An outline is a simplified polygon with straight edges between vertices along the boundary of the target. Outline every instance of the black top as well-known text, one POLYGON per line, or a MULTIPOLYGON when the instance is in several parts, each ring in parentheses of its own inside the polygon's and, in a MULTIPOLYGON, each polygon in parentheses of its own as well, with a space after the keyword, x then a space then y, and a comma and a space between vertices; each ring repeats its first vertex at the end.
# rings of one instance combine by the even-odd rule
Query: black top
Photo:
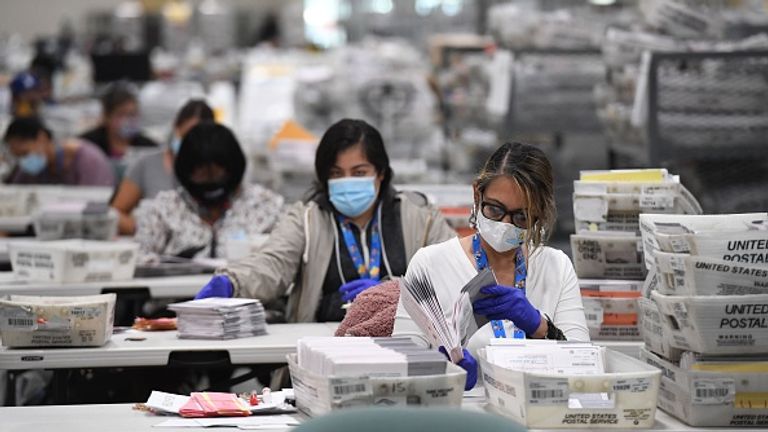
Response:
MULTIPOLYGON (((104 126, 100 126, 81 135, 80 138, 87 140, 99 147, 105 154, 108 158, 112 157, 109 150, 109 142, 106 127, 104 126)), ((130 146, 135 147, 158 147, 157 143, 151 139, 140 133, 139 133, 130 141, 130 146)))
MULTIPOLYGON (((383 239, 382 243, 386 253, 393 275, 389 275, 384 259, 384 254, 382 254, 380 273, 382 280, 390 276, 404 276, 407 266, 400 211, 400 200, 396 198, 394 190, 389 190, 382 196, 382 210, 380 223, 383 239)), ((322 295, 316 313, 316 322, 341 321, 345 315, 345 311, 342 307, 343 303, 339 289, 343 282, 338 269, 336 252, 334 247, 329 265, 322 287, 322 295)), ((347 282, 355 280, 360 278, 344 242, 340 226, 336 223, 336 228, 339 241, 339 251, 342 271, 347 282)), ((370 247, 372 235, 372 224, 368 223, 366 234, 368 247, 370 247)), ((356 241, 360 243, 360 232, 356 225, 351 224, 356 241)), ((334 220, 337 213, 333 210, 334 220)))

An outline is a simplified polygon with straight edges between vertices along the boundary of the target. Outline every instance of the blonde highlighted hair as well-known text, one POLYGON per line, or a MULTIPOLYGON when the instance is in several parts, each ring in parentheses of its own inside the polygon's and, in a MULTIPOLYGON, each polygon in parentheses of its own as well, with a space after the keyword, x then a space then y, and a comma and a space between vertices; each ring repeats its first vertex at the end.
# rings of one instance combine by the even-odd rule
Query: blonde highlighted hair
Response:
MULTIPOLYGON (((523 192, 526 205, 526 214, 529 226, 526 232, 526 244, 532 250, 544 245, 549 237, 554 227, 556 219, 556 211, 554 195, 554 184, 551 165, 547 157, 541 149, 530 145, 518 143, 506 143, 494 152, 486 162, 474 182, 477 191, 481 196, 492 181, 500 177, 507 177, 512 179, 523 192)), ((475 217, 473 212, 472 223, 475 217)), ((478 207, 475 211, 481 211, 478 207)))

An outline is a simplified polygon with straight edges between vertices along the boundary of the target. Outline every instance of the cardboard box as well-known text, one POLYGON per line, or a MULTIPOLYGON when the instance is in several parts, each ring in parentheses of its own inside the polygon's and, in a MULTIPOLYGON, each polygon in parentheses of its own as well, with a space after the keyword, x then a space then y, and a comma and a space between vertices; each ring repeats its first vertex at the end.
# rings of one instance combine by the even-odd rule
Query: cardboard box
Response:
POLYGON ((97 281, 128 280, 133 278, 138 251, 138 244, 129 242, 105 242, 86 240, 63 240, 47 242, 17 242, 7 245, 14 274, 17 279, 22 280, 63 283, 73 283, 97 281))
POLYGON ((746 352, 753 354, 768 353, 768 294, 731 296, 667 296, 656 291, 651 294, 651 299, 655 301, 662 316, 662 321, 670 335, 669 342, 671 346, 684 350, 705 354, 742 354, 746 352))
POLYGON ((689 253, 695 255, 712 257, 726 260, 760 264, 768 262, 768 255, 765 247, 766 243, 759 240, 768 238, 768 231, 758 230, 760 224, 768 220, 768 213, 747 213, 743 214, 699 215, 678 215, 644 214, 639 216, 641 234, 646 265, 649 270, 655 264, 654 251, 680 253, 689 253))
POLYGON ((102 346, 110 340, 112 334, 116 294, 74 297, 52 297, 12 295, 0 301, 0 334, 3 346, 12 347, 63 347, 102 346))
POLYGON ((448 370, 446 374, 436 375, 401 377, 373 377, 369 376, 343 377, 323 376, 299 367, 296 354, 289 354, 287 358, 298 409, 310 416, 319 416, 334 410, 355 407, 372 406, 449 406, 458 408, 461 406, 466 378, 466 372, 461 368, 453 364, 447 364, 448 370))
POLYGON ((647 271, 643 261, 641 238, 633 233, 602 233, 583 233, 571 235, 571 244, 573 260, 576 273, 579 278, 595 278, 618 279, 643 280, 647 271))
POLYGON ((485 355, 485 349, 481 349, 478 358, 488 402, 494 410, 530 428, 618 429, 627 428, 649 428, 654 425, 656 404, 659 386, 661 371, 627 355, 604 349, 606 373, 595 375, 575 375, 532 373, 521 370, 506 369, 489 363, 485 355), (589 400, 596 403, 588 405, 589 400))
POLYGON ((742 427, 748 426, 768 428, 768 361, 755 361, 748 359, 735 359, 708 365, 702 370, 692 370, 679 367, 678 363, 667 360, 641 347, 640 358, 648 364, 662 371, 658 401, 658 407, 688 424, 696 427, 719 426, 742 427))
MULTIPOLYGON (((704 296, 725 295, 768 294, 768 264, 760 265, 730 261, 702 256, 661 252, 655 252, 657 270, 661 282, 658 286, 658 291, 664 294, 673 295, 689 296, 700 295, 704 296)), ((768 248, 768 238, 766 244, 768 248)))

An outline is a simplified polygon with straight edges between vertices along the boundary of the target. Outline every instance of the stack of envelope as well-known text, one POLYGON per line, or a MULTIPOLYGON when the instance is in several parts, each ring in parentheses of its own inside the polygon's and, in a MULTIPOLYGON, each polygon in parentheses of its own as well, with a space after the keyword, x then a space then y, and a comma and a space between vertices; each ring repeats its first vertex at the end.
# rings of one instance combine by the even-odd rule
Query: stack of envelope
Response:
POLYGON ((207 298, 168 305, 169 309, 175 311, 178 317, 177 325, 180 338, 219 339, 230 339, 262 335, 266 333, 266 321, 264 308, 260 301, 255 299, 221 298, 207 298))
POLYGON ((434 350, 429 350, 414 343, 411 339, 406 337, 384 338, 351 337, 347 338, 318 337, 306 337, 299 340, 297 349, 299 366, 315 373, 327 376, 375 376, 400 377, 445 374, 447 362, 442 354, 434 350))

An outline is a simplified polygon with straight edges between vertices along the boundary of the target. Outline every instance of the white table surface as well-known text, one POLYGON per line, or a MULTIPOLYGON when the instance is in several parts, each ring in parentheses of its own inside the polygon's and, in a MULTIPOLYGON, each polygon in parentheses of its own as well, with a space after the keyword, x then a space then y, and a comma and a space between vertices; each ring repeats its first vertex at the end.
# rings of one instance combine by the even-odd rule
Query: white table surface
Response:
POLYGON ((249 364, 286 363, 286 354, 296 353, 297 339, 306 336, 333 336, 339 323, 300 323, 298 324, 273 324, 268 326, 268 334, 263 336, 226 340, 179 339, 176 331, 152 332, 144 332, 133 330, 113 335, 111 340, 105 346, 82 348, 14 348, 0 347, 0 369, 13 370, 34 369, 162 366, 167 365, 171 352, 218 351, 228 351, 231 364, 240 365, 249 364), (127 338, 147 338, 141 341, 132 341, 127 338))
POLYGON ((22 281, 16 280, 12 272, 0 272, 0 296, 11 294, 61 296, 90 295, 101 294, 103 289, 126 289, 147 288, 151 298, 172 298, 193 297, 210 279, 212 275, 199 275, 141 278, 119 281, 72 283, 63 284, 59 283, 22 281))
MULTIPOLYGON (((133 404, 116 404, 112 405, 80 405, 58 406, 16 407, 0 407, 0 432, 71 432, 94 431, 124 432, 143 431, 166 431, 173 432, 211 430, 203 428, 152 428, 168 418, 131 410, 133 404)), ((674 432, 689 432, 698 430, 732 432, 754 431, 759 429, 735 428, 695 428, 686 425, 662 411, 657 409, 656 422, 653 428, 643 430, 674 432)), ((484 398, 465 398, 463 409, 474 411, 487 411, 484 398)), ((296 413, 295 418, 304 419, 302 415, 296 413)), ((240 430, 235 428, 226 428, 225 430, 235 431, 240 430)), ((568 429, 555 429, 554 431, 562 431, 568 429)), ((616 429, 601 429, 607 431, 616 429)), ((640 429, 629 429, 635 431, 640 429)))

